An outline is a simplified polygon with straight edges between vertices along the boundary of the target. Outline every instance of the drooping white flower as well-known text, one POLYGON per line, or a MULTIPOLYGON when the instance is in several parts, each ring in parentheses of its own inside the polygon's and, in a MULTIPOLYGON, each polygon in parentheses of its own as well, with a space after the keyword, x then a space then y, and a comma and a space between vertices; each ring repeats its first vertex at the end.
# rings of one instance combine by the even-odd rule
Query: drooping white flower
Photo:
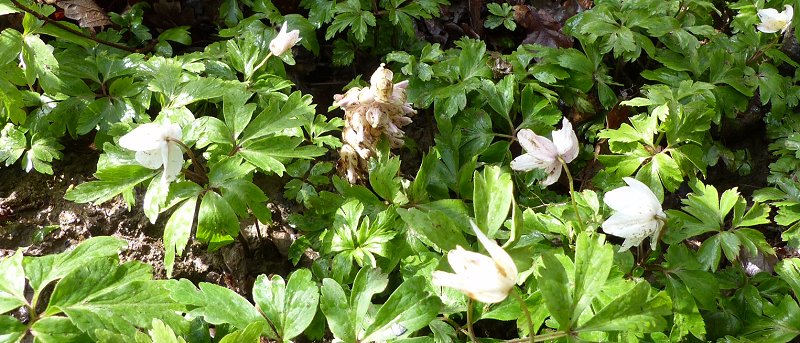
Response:
POLYGON ((561 157, 567 164, 577 157, 579 150, 577 138, 570 122, 566 118, 562 118, 562 128, 552 132, 552 141, 536 134, 532 131, 527 129, 520 130, 517 135, 519 141, 526 153, 515 158, 511 163, 511 169, 518 171, 529 171, 533 169, 544 169, 548 177, 540 183, 546 186, 556 182, 560 176, 562 168, 561 163, 558 158, 561 157))
POLYGON ((288 28, 286 22, 284 22, 277 36, 270 42, 269 47, 272 54, 276 56, 280 56, 281 55, 290 49, 300 41, 299 30, 293 30, 287 32, 288 28))
POLYGON ((144 124, 139 126, 120 138, 119 145, 125 149, 136 151, 135 159, 142 165, 147 168, 154 169, 164 168, 162 175, 162 181, 167 182, 173 181, 182 170, 183 162, 183 153, 180 146, 175 141, 182 140, 182 132, 180 126, 168 122, 164 124, 152 123, 144 124))
POLYGON ((651 247, 654 251, 661 230, 666 220, 666 216, 657 197, 647 185, 631 177, 625 177, 624 181, 629 185, 612 190, 605 194, 604 202, 616 212, 602 224, 603 231, 608 234, 623 238, 625 239, 619 251, 625 251, 634 246, 638 246, 647 237, 651 237, 651 247))
POLYGON ((779 31, 784 32, 790 27, 793 16, 793 7, 789 5, 784 6, 784 11, 780 12, 772 8, 768 8, 757 11, 757 15, 762 22, 756 26, 758 30, 765 33, 774 33, 779 31))
POLYGON ((465 250, 459 246, 448 253, 448 261, 455 273, 449 273, 441 271, 434 271, 432 275, 432 283, 437 286, 456 288, 471 298, 486 303, 497 303, 504 300, 515 283, 518 271, 510 255, 501 248, 495 241, 491 240, 471 220, 471 225, 479 241, 489 253, 491 257, 465 250))

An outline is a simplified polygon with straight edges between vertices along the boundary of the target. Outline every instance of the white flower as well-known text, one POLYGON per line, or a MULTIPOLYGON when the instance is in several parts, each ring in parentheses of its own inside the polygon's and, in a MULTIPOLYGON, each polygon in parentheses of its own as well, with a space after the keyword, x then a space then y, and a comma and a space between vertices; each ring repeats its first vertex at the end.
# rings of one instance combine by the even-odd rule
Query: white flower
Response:
POLYGON ((471 225, 478 239, 492 257, 465 250, 460 246, 448 253, 448 260, 455 274, 441 271, 433 271, 432 280, 433 285, 456 288, 471 298, 486 303, 497 303, 504 300, 515 283, 518 271, 511 257, 497 243, 489 239, 471 220, 471 225))
POLYGON ((517 135, 519 142, 526 153, 514 159, 511 163, 511 169, 518 171, 528 171, 534 169, 544 169, 547 174, 547 178, 541 182, 546 186, 555 183, 558 179, 561 173, 562 166, 559 157, 561 157, 567 164, 577 157, 579 149, 577 138, 570 122, 566 118, 562 118, 562 128, 552 132, 552 141, 536 134, 532 131, 527 129, 520 130, 517 135))
POLYGON ((124 148, 131 150, 136 151, 135 159, 143 166, 152 169, 160 169, 163 165, 162 181, 167 182, 174 180, 182 169, 183 163, 183 153, 180 146, 175 141, 182 140, 182 132, 180 126, 168 122, 164 124, 150 123, 141 125, 120 138, 119 145, 124 148))
POLYGON ((602 224, 603 231, 608 234, 620 237, 625 239, 619 251, 625 251, 633 246, 641 244, 648 235, 651 239, 651 247, 654 251, 661 230, 666 220, 666 216, 662 209, 661 204, 650 188, 641 182, 631 177, 625 177, 624 181, 629 185, 607 192, 604 197, 604 202, 616 212, 602 224))
POLYGON ((299 30, 294 30, 287 32, 288 28, 286 22, 284 22, 277 36, 270 42, 269 47, 272 54, 276 56, 280 56, 300 41, 299 30))
POLYGON ((785 32, 790 27, 793 16, 793 7, 789 5, 784 5, 785 10, 779 13, 776 9, 770 8, 760 10, 756 13, 761 21, 762 22, 756 26, 758 30, 765 33, 774 33, 778 31, 785 32))

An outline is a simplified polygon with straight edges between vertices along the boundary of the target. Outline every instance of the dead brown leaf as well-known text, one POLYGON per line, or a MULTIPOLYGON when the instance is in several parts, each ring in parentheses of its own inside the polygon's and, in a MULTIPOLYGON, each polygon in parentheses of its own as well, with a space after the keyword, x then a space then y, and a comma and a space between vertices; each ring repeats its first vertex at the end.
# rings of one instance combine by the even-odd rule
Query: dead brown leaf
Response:
POLYGON ((111 25, 112 23, 105 11, 92 0, 61 0, 56 3, 56 5, 64 10, 65 17, 78 21, 80 27, 90 28, 95 27, 111 25))

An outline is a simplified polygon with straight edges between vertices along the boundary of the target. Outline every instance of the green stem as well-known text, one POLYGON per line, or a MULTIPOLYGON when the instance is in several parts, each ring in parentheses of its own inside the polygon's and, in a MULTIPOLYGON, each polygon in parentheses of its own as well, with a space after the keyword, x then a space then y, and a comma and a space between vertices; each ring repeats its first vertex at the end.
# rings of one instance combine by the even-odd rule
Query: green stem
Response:
POLYGON ((768 44, 763 48, 759 49, 751 58, 746 61, 746 65, 749 65, 754 62, 759 58, 769 49, 778 44, 779 41, 782 35, 777 35, 775 39, 774 39, 772 43, 768 44))
POLYGON ((534 343, 534 327, 530 313, 524 300, 519 293, 519 288, 515 286, 515 289, 511 292, 515 299, 519 302, 522 309, 527 320, 529 333, 528 332, 529 338, 529 342, 534 343))
MULTIPOLYGON (((262 67, 263 67, 269 58, 273 56, 272 52, 269 52, 267 56, 258 64, 253 68, 252 72, 254 73, 262 67)), ((245 81, 250 81, 253 75, 252 74, 248 76, 247 77, 245 81)))
MULTIPOLYGON (((575 212, 578 223, 579 228, 582 232, 584 230, 583 221, 580 215, 575 196, 574 181, 566 161, 560 156, 557 157, 562 166, 568 178, 570 193, 570 197, 573 208, 575 212)), ((569 239, 571 242, 574 234, 570 226, 569 239)))
POLYGON ((474 300, 470 298, 468 299, 467 308, 467 330, 469 335, 472 342, 473 343, 477 343, 477 339, 474 332, 473 325, 472 311, 473 307, 474 300))

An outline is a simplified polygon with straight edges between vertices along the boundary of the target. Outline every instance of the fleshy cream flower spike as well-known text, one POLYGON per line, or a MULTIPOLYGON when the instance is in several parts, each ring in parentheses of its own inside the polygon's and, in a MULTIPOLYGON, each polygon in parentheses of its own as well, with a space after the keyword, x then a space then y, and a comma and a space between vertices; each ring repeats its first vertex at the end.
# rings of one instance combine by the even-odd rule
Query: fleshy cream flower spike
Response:
POLYGON ((158 169, 163 167, 162 180, 164 182, 174 181, 182 169, 183 165, 183 153, 180 146, 176 141, 182 140, 182 132, 180 126, 168 122, 163 124, 153 123, 142 124, 120 138, 119 145, 125 149, 136 151, 135 159, 143 166, 152 169, 158 169))
POLYGON ((758 30, 765 33, 774 33, 780 31, 782 33, 786 31, 791 25, 793 17, 793 7, 790 5, 784 5, 784 11, 780 12, 772 8, 768 8, 760 10, 756 13, 761 21, 762 22, 756 26, 758 30))
POLYGON ((449 273, 441 271, 434 271, 432 275, 432 283, 437 286, 451 287, 459 290, 471 298, 486 303, 497 303, 503 301, 516 283, 517 269, 510 255, 501 248, 495 241, 491 240, 471 221, 471 226, 479 241, 489 253, 490 257, 477 253, 465 250, 460 246, 448 253, 448 261, 455 273, 449 273))
POLYGON ((287 23, 284 22, 277 36, 270 42, 269 47, 271 53, 275 56, 279 56, 283 54, 297 44, 301 39, 299 36, 300 32, 297 30, 288 31, 287 23))
POLYGON ((517 135, 519 142, 525 151, 525 154, 519 156, 511 162, 511 169, 518 171, 529 171, 533 169, 544 169, 547 175, 546 179, 542 181, 543 185, 547 186, 556 182, 561 174, 562 168, 560 157, 566 164, 572 161, 578 156, 579 148, 577 138, 570 122, 566 118, 562 118, 562 128, 552 132, 552 141, 544 137, 538 135, 528 129, 520 130, 517 135))
POLYGON ((625 239, 619 251, 627 251, 630 247, 640 245, 648 235, 651 239, 651 248, 655 250, 660 232, 666 221, 666 216, 657 197, 647 185, 631 177, 627 177, 623 180, 629 185, 606 192, 603 201, 616 212, 602 224, 603 231, 608 234, 623 238, 625 239))
POLYGON ((364 178, 367 173, 367 160, 374 155, 378 142, 382 139, 388 139, 391 148, 398 148, 404 145, 404 132, 401 128, 411 123, 411 117, 417 113, 407 101, 406 90, 409 81, 393 82, 393 72, 382 64, 370 77, 370 86, 362 88, 355 87, 350 89, 344 94, 335 94, 333 105, 342 108, 345 112, 345 126, 342 132, 342 139, 344 144, 340 151, 340 157, 337 167, 340 173, 351 183, 356 183, 364 178))

